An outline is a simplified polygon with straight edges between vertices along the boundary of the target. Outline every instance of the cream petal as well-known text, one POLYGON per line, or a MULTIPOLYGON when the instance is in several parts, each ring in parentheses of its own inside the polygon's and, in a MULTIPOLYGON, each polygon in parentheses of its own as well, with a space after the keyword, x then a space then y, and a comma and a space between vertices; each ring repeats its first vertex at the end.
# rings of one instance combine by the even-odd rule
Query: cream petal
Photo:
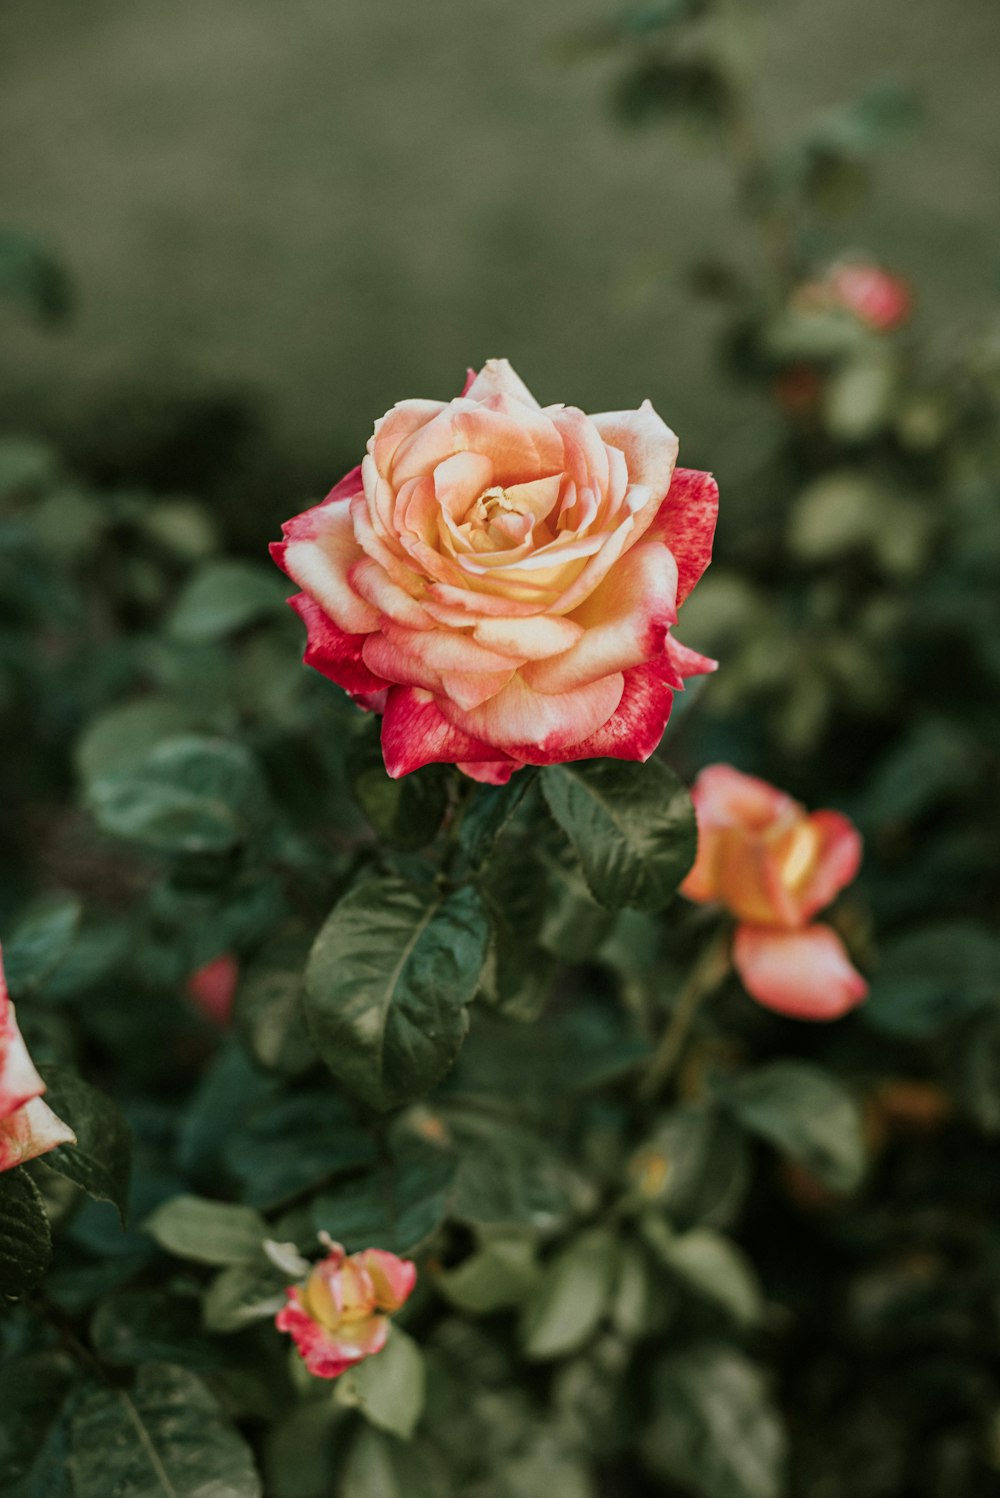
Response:
POLYGON ((505 358, 487 359, 483 367, 462 393, 472 400, 484 400, 499 394, 520 402, 534 409, 538 409, 538 402, 505 358))

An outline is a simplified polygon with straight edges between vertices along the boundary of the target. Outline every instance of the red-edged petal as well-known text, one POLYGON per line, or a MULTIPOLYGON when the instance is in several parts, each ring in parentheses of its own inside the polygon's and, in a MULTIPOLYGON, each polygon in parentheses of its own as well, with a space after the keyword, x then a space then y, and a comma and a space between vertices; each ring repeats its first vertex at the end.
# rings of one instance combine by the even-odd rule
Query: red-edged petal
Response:
POLYGON ((624 672, 624 688, 619 706, 606 723, 574 748, 572 759, 605 757, 644 761, 650 757, 662 738, 672 705, 674 691, 683 686, 666 655, 624 672))
POLYGON ((362 654, 364 643, 368 636, 364 634, 350 634, 339 628, 308 594, 300 593, 287 601, 305 623, 309 635, 303 658, 305 664, 317 670, 353 695, 366 696, 384 691, 388 684, 385 679, 376 675, 365 662, 362 654))
POLYGON ((359 633, 376 627, 379 618, 376 610, 353 591, 348 579, 349 567, 365 554, 355 538, 349 494, 357 494, 362 486, 354 478, 355 470, 337 486, 323 503, 295 517, 283 526, 284 541, 271 545, 270 552, 275 561, 296 583, 319 603, 327 614, 345 631, 359 633))
POLYGON ((388 1251, 373 1248, 359 1252, 354 1257, 361 1262, 368 1274, 374 1287, 378 1309, 387 1312, 393 1312, 400 1308, 412 1292, 417 1278, 416 1265, 411 1261, 400 1258, 388 1251))
POLYGON ((44 1092, 45 1085, 31 1060, 17 1024, 14 1005, 10 1002, 2 970, 0 965, 0 1120, 13 1114, 26 1103, 44 1092))
POLYGON ((868 985, 851 963, 840 937, 829 927, 820 923, 793 932, 742 923, 737 929, 733 945, 733 962, 747 991, 765 1007, 786 1016, 815 1021, 833 1020, 843 1016, 867 997, 868 985))
POLYGON ((816 913, 832 902, 836 895, 857 876, 862 860, 863 846, 861 836, 851 821, 841 814, 833 811, 821 811, 808 816, 806 824, 817 836, 819 845, 813 870, 798 895, 803 920, 809 920, 816 913))
POLYGON ((495 696, 467 712, 444 698, 441 702, 441 711, 448 720, 475 737, 493 746, 490 758, 495 759, 505 754, 528 763, 547 764, 578 757, 576 746, 608 721, 619 705, 624 686, 622 673, 615 673, 567 693, 536 693, 518 674, 495 696))
POLYGON ((476 762, 459 761, 456 767, 468 777, 480 783, 499 786, 507 784, 513 773, 526 767, 523 763, 512 759, 476 762))
POLYGON ((0 1172, 38 1157, 59 1145, 76 1143, 76 1136, 66 1123, 58 1118, 41 1097, 35 1096, 6 1117, 0 1119, 0 1172))
POLYGON ((398 778, 430 763, 494 762, 499 758, 496 746, 485 743, 456 727, 444 717, 432 693, 418 688, 396 686, 389 691, 386 701, 382 729, 382 749, 387 773, 393 778, 398 778))
POLYGON ((647 534, 664 541, 674 555, 678 570, 677 604, 681 605, 710 563, 718 509, 718 487, 712 475, 697 470, 675 469, 669 489, 647 534))
POLYGON ((365 1358, 381 1351, 387 1339, 390 1324, 384 1315, 375 1315, 335 1331, 328 1330, 313 1319, 301 1304, 296 1289, 288 1292, 288 1304, 276 1315, 275 1324, 278 1329, 291 1335, 309 1371, 317 1377, 334 1378, 365 1358))

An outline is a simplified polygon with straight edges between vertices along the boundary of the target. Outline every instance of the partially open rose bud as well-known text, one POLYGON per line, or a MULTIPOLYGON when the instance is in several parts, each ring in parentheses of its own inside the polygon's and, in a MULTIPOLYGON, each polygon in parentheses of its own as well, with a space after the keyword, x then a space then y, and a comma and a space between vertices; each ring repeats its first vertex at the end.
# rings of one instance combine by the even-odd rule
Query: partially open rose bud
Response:
POLYGON ((646 760, 661 739, 673 697, 686 677, 713 670, 715 663, 680 645, 671 634, 678 610, 709 562, 717 507, 716 485, 706 473, 675 469, 678 440, 651 406, 592 416, 562 404, 542 408, 505 360, 490 360, 455 400, 403 400, 377 423, 364 460, 321 503, 287 523, 271 554, 303 591, 290 600, 308 628, 305 661, 347 690, 359 705, 382 714, 382 746, 387 772, 397 778, 431 762, 455 763, 472 778, 498 785, 520 767, 597 757, 646 760))
POLYGON ((698 855, 680 891, 693 901, 722 904, 739 920, 733 944, 733 962, 747 990, 763 1005, 784 1014, 807 1019, 837 1019, 867 996, 867 984, 851 964, 839 935, 827 925, 811 921, 856 876, 861 860, 861 839, 850 820, 838 813, 826 810, 808 814, 799 803, 765 782, 720 763, 703 769, 692 790, 698 824, 698 855))
POLYGON ((417 1276, 414 1263, 374 1247, 348 1256, 340 1244, 329 1242, 329 1255, 313 1267, 303 1286, 288 1288, 288 1303, 276 1316, 277 1329, 290 1333, 310 1372, 319 1377, 333 1378, 384 1347, 389 1331, 389 1316, 403 1305, 412 1291, 417 1276))
POLYGON ((17 1025, 14 1008, 9 998, 0 955, 0 1172, 37 1157, 61 1144, 77 1142, 74 1133, 42 1100, 45 1084, 33 1065, 17 1025))

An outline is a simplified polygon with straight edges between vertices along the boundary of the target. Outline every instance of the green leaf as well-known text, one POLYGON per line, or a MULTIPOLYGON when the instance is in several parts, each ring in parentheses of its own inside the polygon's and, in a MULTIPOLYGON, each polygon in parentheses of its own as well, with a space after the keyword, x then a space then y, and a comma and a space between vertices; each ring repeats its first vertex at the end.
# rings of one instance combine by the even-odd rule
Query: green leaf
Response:
POLYGON ((740 1353, 728 1347, 704 1344, 667 1357, 657 1371, 654 1399, 655 1417, 642 1442, 643 1453, 654 1471, 706 1498, 782 1498, 787 1445, 780 1419, 769 1398, 764 1378, 758 1369, 740 1353))
POLYGON ((539 1284, 525 1306, 521 1322, 521 1340, 526 1356, 534 1360, 546 1360, 565 1356, 576 1351, 591 1338, 608 1307, 614 1282, 617 1258, 615 1235, 607 1228, 593 1228, 584 1232, 544 1267, 539 1284))
POLYGON ((203 1318, 206 1329, 218 1333, 236 1332, 261 1319, 272 1319, 286 1302, 285 1290, 290 1279, 263 1257, 253 1264, 233 1264, 222 1270, 212 1281, 205 1294, 203 1304, 203 1318))
POLYGON ((0 1374, 0 1490, 6 1498, 69 1498, 69 1484, 65 1469, 65 1435, 61 1415, 78 1371, 66 1353, 46 1351, 19 1358, 7 1358, 0 1374))
POLYGON ((370 1426, 363 1426, 351 1446, 337 1490, 337 1498, 449 1498, 453 1490, 450 1484, 438 1480, 424 1452, 411 1445, 406 1445, 370 1426))
POLYGON ((203 1329, 200 1301, 195 1297, 160 1291, 123 1290, 106 1298, 94 1313, 90 1328, 91 1340, 98 1355, 104 1362, 118 1366, 141 1366, 158 1359, 199 1371, 213 1371, 225 1366, 229 1348, 214 1341, 203 1329))
POLYGON ((312 1204, 312 1218, 316 1231, 326 1231, 351 1252, 376 1245, 398 1254, 411 1253, 439 1227, 449 1207, 455 1174, 455 1158, 448 1152, 435 1146, 410 1143, 393 1151, 377 1168, 321 1194, 312 1204))
POLYGON ((74 300, 72 283, 61 262, 32 237, 14 229, 0 229, 0 296, 12 299, 41 321, 56 323, 64 321, 70 314, 74 300))
POLYGON ((3 946, 3 970, 11 997, 17 1002, 25 995, 41 987, 58 967, 68 952, 79 923, 81 909, 79 901, 74 898, 59 898, 46 901, 29 911, 6 937, 3 946))
POLYGON ((267 790, 258 766, 249 753, 234 742, 191 736, 161 742, 142 762, 97 776, 88 787, 88 802, 102 829, 167 854, 192 854, 225 853, 246 842, 267 817, 267 790))
POLYGON ((380 839, 393 847, 411 850, 419 849, 431 841, 440 826, 448 804, 447 768, 439 765, 429 765, 398 780, 391 779, 386 771, 377 729, 370 719, 362 720, 348 746, 347 769, 355 798, 380 839))
POLYGON ((445 1074, 455 1060, 468 1026, 467 1007, 475 995, 486 959, 490 927, 479 895, 469 886, 447 894, 390 876, 367 881, 353 889, 336 907, 318 935, 307 969, 307 1018, 318 1050, 337 1079, 368 1105, 382 1111, 419 1098, 445 1074))
POLYGON ((664 907, 691 866, 696 852, 696 825, 690 796, 673 773, 655 759, 645 765, 601 759, 546 767, 541 774, 543 792, 553 816, 573 843, 589 886, 600 903, 613 910, 628 906, 652 911, 664 907))
POLYGON ((144 1228, 162 1248, 178 1257, 216 1266, 251 1263, 259 1258, 262 1243, 267 1235, 267 1224, 252 1207, 207 1200, 193 1195, 178 1195, 164 1202, 144 1223, 144 1228))
POLYGON ((310 942, 304 933, 292 928, 281 931, 257 953, 252 963, 242 972, 235 999, 234 1018, 237 1031, 261 1066, 290 1075, 306 1071, 316 1061, 315 1053, 306 1026, 304 1010, 304 970, 310 942))
POLYGON ((808 1063, 780 1059, 727 1084, 724 1103, 745 1128, 772 1143, 835 1191, 850 1191, 860 1183, 866 1162, 860 1107, 852 1094, 832 1075, 808 1063))
POLYGON ((539 1272, 535 1256, 535 1235, 522 1229, 501 1228, 483 1233, 481 1246, 455 1268, 439 1271, 434 1277, 434 1285, 452 1305, 472 1315, 487 1313, 509 1306, 520 1304, 537 1283, 539 1272))
POLYGON ((44 1165, 77 1184, 93 1198, 110 1202, 116 1207, 123 1225, 126 1221, 132 1160, 132 1136, 127 1122, 109 1097, 66 1067, 45 1066, 40 1069, 47 1086, 46 1101, 57 1116, 71 1127, 76 1136, 76 1145, 59 1145, 44 1156, 44 1165))
POLYGON ((864 1012, 865 1021, 888 1034, 915 1039, 930 1038, 1000 999, 1000 939, 985 927, 968 920, 918 929, 885 945, 864 1012))
POLYGON ((659 1260, 686 1286, 723 1309, 737 1322, 748 1326, 759 1322, 763 1312, 763 1300, 759 1284, 750 1262, 732 1241, 709 1228, 697 1228, 682 1234, 673 1233, 662 1218, 647 1214, 642 1221, 642 1235, 659 1260))
POLYGON ((187 644, 217 640, 266 616, 278 614, 283 606, 286 589, 276 575, 252 562, 224 559, 206 563, 185 585, 175 605, 167 626, 170 634, 187 644))
POLYGON ((77 1498, 188 1498, 260 1498, 262 1488, 248 1447, 223 1414, 216 1400, 196 1375, 168 1364, 148 1363, 139 1368, 133 1391, 102 1389, 85 1399, 74 1421, 70 1461, 77 1498))
POLYGON ((338 1380, 336 1394, 337 1402, 349 1408, 358 1408, 371 1425, 407 1441, 412 1437, 424 1408, 426 1379, 423 1355, 418 1345, 396 1324, 390 1327, 388 1340, 382 1351, 356 1365, 338 1380))
POLYGON ((478 1228, 527 1226, 550 1232, 566 1223, 575 1205, 589 1207, 586 1184, 558 1157, 547 1140, 538 1133, 485 1112, 446 1110, 445 1121, 458 1149, 459 1159, 451 1215, 478 1228))
POLYGON ((535 787, 535 772, 533 767, 527 767, 513 776, 506 786, 476 786, 461 817, 458 833, 460 845, 474 867, 480 867, 490 855, 529 793, 535 787))
POLYGON ((637 1188, 644 1200, 657 1202, 680 1228, 703 1224, 719 1227, 727 1224, 738 1210, 751 1176, 750 1154, 744 1134, 720 1108, 692 1103, 673 1111, 657 1134, 633 1159, 637 1188))
POLYGON ((370 1166, 375 1160, 375 1146, 370 1132, 362 1128, 344 1102, 328 1087, 283 1097, 255 1112, 228 1142, 225 1152, 226 1165, 243 1184, 243 1199, 253 1206, 270 1210, 291 1197, 329 1181, 332 1177, 370 1166))
POLYGON ((0 1298, 17 1298, 35 1287, 43 1277, 50 1262, 52 1249, 51 1231, 40 1192, 24 1167, 16 1167, 0 1173, 0 1298))
POLYGON ((166 696, 149 696, 115 706, 93 718, 76 744, 75 759, 77 770, 82 780, 87 782, 107 773, 129 768, 145 759, 161 741, 181 735, 191 728, 191 711, 180 702, 166 696))

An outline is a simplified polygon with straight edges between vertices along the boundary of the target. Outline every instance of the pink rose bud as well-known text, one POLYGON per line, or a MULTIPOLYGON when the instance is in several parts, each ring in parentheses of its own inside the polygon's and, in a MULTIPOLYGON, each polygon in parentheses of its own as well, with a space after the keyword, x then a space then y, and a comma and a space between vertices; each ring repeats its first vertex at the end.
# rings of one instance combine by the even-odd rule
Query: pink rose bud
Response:
POLYGON ((783 1014, 810 1019, 839 1018, 867 995, 867 984, 851 964, 840 938, 829 926, 811 921, 858 873, 862 850, 861 838, 849 819, 833 811, 806 812, 800 804, 765 782, 720 763, 702 770, 692 790, 698 825, 697 860, 680 889, 691 901, 723 904, 738 920, 733 946, 733 962, 746 988, 761 1004, 783 1014))
POLYGON ((875 265, 857 262, 842 262, 832 267, 829 276, 829 283, 833 299, 875 332, 888 332, 905 322, 911 313, 912 299, 907 283, 875 265))
POLYGON ((32 1063, 16 1022, 14 1007, 9 998, 0 955, 0 1172, 37 1157, 61 1144, 77 1142, 74 1133, 42 1100, 45 1084, 32 1063))
POLYGON ((291 1335, 311 1374, 332 1379, 359 1361, 382 1350, 388 1337, 390 1315, 401 1307, 411 1293, 416 1279, 415 1265, 384 1250, 370 1249, 348 1256, 342 1246, 331 1242, 329 1255, 314 1266, 303 1286, 288 1288, 288 1304, 277 1314, 275 1326, 291 1335))
POLYGON ((290 600, 308 629, 305 661, 345 689, 360 706, 382 714, 382 748, 388 774, 397 778, 431 762, 455 763, 474 779, 500 785, 522 766, 606 756, 645 761, 661 739, 675 692, 687 677, 716 669, 714 663, 679 644, 670 633, 680 606, 710 561, 717 506, 717 486, 708 474, 675 468, 678 440, 647 401, 640 409, 589 416, 572 406, 540 406, 505 359, 490 360, 452 401, 405 400, 377 422, 363 461, 322 502, 287 523, 272 556, 302 590, 290 600))
POLYGON ((233 954, 223 953, 200 967, 190 975, 186 987, 186 993, 205 1018, 220 1028, 227 1028, 231 1020, 233 1002, 239 975, 239 964, 233 954))

